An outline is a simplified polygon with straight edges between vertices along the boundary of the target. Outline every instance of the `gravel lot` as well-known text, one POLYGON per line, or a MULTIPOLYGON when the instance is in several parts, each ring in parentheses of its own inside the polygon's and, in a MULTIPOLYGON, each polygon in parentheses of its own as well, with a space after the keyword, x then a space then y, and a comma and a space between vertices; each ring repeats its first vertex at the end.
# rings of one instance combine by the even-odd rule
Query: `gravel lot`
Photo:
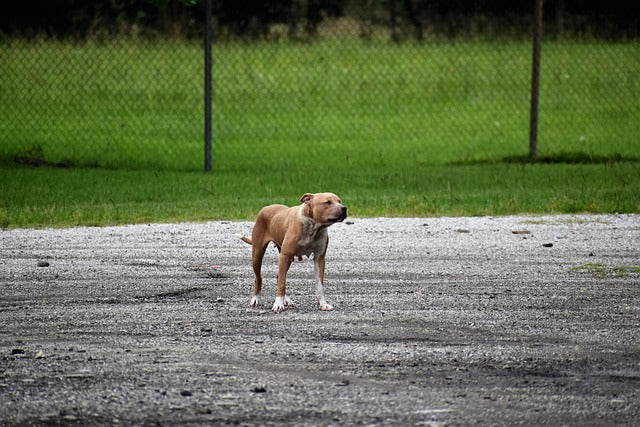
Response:
POLYGON ((236 237, 251 232, 251 222, 220 222, 90 228, 0 231, 0 425, 76 424, 87 425, 213 424, 272 425, 640 425, 640 215, 391 219, 352 219, 331 227, 325 293, 335 312, 320 312, 315 305, 312 261, 293 263, 287 289, 297 306, 277 315, 269 311, 274 299, 277 251, 270 247, 265 258, 264 308, 248 307, 253 275, 250 264, 251 248, 236 237))

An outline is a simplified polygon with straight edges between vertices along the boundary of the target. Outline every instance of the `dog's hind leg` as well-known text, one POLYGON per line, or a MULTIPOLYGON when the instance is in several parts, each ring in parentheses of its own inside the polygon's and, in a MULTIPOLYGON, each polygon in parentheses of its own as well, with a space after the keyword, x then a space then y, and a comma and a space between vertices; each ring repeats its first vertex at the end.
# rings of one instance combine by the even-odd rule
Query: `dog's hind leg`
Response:
POLYGON ((255 276, 255 281, 254 288, 252 294, 250 305, 254 307, 261 305, 261 297, 260 297, 262 285, 261 269, 262 265, 263 258, 268 245, 268 241, 261 246, 256 247, 256 245, 253 246, 252 257, 252 263, 255 276))

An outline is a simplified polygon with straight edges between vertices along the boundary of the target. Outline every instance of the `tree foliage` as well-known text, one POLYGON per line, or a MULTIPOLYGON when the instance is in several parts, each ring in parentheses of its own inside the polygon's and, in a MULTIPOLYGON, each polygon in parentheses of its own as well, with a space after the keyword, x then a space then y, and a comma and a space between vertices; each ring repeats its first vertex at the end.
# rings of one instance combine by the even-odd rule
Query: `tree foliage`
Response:
MULTIPOLYGON (((393 38, 409 37, 421 40, 427 30, 445 36, 454 36, 472 31, 482 31, 488 28, 514 28, 527 35, 534 1, 490 0, 277 0, 268 2, 253 0, 219 0, 212 3, 218 36, 258 38, 266 36, 271 26, 277 24, 285 26, 290 34, 313 36, 322 21, 338 17, 348 17, 373 25, 381 25, 389 28, 393 38)), ((24 36, 40 35, 83 38, 89 36, 127 33, 200 36, 203 31, 204 17, 203 0, 100 0, 88 2, 84 0, 35 0, 28 2, 3 1, 0 7, 0 34, 24 36)), ((545 26, 553 33, 583 34, 611 38, 637 38, 640 34, 640 3, 626 0, 549 0, 544 3, 545 26)))

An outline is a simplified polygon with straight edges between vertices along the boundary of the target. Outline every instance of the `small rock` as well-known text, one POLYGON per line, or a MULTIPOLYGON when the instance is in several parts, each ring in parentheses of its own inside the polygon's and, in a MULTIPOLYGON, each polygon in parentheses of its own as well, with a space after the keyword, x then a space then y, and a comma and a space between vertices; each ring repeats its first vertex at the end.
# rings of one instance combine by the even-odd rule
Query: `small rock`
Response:
POLYGON ((545 243, 541 246, 548 248, 553 247, 553 243, 545 243))
POLYGON ((46 261, 42 260, 43 261, 38 261, 37 266, 40 267, 49 267, 50 265, 50 263, 46 261))
POLYGON ((183 390, 180 392, 181 396, 188 397, 192 396, 194 394, 191 391, 187 390, 183 390))
POLYGON ((11 354, 14 355, 20 355, 25 354, 25 350, 20 348, 13 348, 11 354))
POLYGON ((512 230, 512 234, 521 235, 527 234, 531 234, 532 233, 528 230, 512 230))
POLYGON ((52 418, 54 418, 58 417, 59 414, 56 412, 48 412, 50 413, 45 413, 40 416, 39 419, 41 422, 45 423, 49 423, 52 418))
POLYGON ((256 387, 251 390, 255 393, 263 393, 267 392, 266 388, 264 387, 256 387))
POLYGON ((41 351, 38 351, 36 355, 35 356, 36 359, 42 359, 47 357, 45 353, 41 351))

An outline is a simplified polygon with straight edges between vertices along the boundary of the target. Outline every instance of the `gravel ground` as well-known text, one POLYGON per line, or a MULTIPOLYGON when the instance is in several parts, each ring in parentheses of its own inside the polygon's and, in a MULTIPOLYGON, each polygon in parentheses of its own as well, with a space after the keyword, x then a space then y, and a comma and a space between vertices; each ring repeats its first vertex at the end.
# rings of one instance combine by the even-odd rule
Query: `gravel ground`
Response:
POLYGON ((327 263, 326 298, 337 310, 321 313, 314 302, 313 268, 310 259, 292 264, 287 289, 297 306, 277 315, 269 311, 274 299, 277 251, 270 247, 265 258, 264 308, 248 307, 253 275, 250 264, 251 248, 236 237, 251 232, 251 222, 220 222, 87 228, 0 231, 0 425, 76 424, 80 425, 221 424, 260 425, 640 425, 640 215, 389 219, 353 219, 331 227, 327 263))

